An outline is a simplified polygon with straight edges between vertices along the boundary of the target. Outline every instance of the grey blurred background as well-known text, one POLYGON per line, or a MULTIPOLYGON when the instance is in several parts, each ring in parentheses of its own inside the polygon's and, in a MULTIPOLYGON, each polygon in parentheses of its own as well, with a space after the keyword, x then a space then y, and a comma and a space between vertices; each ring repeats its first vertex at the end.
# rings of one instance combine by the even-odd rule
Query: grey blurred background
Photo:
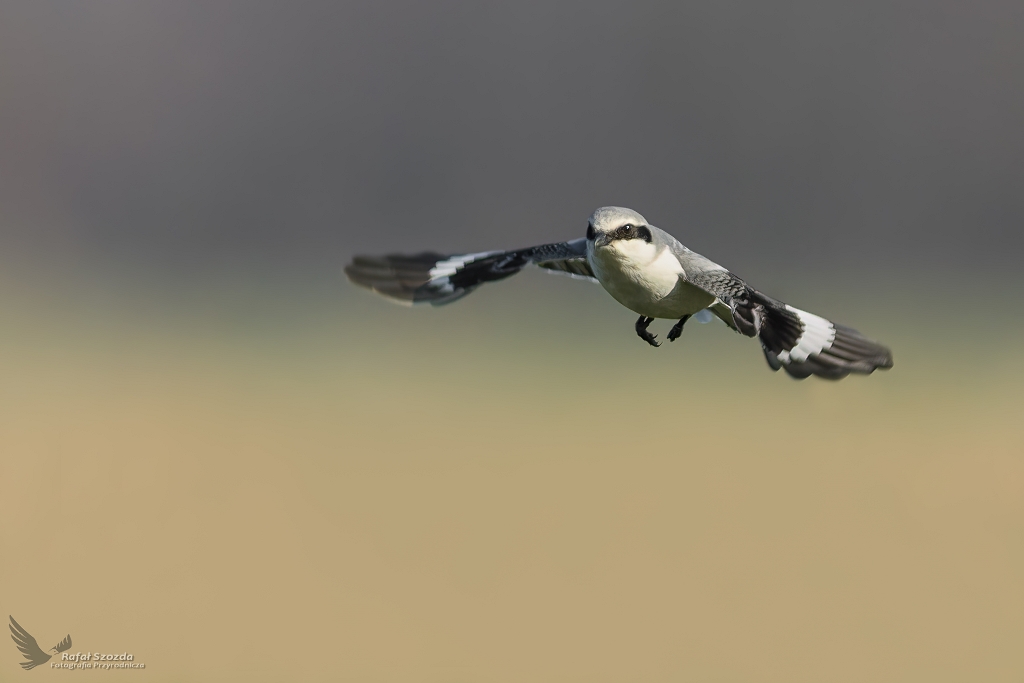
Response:
POLYGON ((226 267, 336 269, 352 252, 430 248, 451 251, 517 246, 577 236, 594 206, 625 204, 741 274, 841 268, 943 270, 954 264, 980 269, 1015 265, 1024 213, 1024 8, 1013 1, 779 2, 394 2, 5 2, 0 14, 0 245, 48 259, 63 255, 186 273, 226 267))

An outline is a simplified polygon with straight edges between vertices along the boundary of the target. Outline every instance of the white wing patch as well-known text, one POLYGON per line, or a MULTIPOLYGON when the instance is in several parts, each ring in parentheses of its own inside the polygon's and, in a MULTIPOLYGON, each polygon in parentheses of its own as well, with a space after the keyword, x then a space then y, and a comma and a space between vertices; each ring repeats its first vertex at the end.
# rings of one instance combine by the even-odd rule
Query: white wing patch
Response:
POLYGON ((429 284, 442 292, 454 292, 454 287, 448 278, 470 262, 496 254, 501 251, 490 251, 477 253, 452 256, 446 260, 438 262, 429 272, 430 279, 429 284))
POLYGON ((478 259, 487 257, 502 252, 498 251, 490 251, 471 254, 457 255, 451 257, 444 261, 438 262, 429 272, 431 279, 446 277, 454 274, 467 263, 478 259))
POLYGON ((835 328, 831 322, 821 317, 788 305, 785 307, 799 318, 804 328, 794 347, 787 351, 778 352, 778 360, 785 364, 793 362, 800 363, 806 361, 809 356, 820 353, 830 348, 835 339, 836 332, 835 328))

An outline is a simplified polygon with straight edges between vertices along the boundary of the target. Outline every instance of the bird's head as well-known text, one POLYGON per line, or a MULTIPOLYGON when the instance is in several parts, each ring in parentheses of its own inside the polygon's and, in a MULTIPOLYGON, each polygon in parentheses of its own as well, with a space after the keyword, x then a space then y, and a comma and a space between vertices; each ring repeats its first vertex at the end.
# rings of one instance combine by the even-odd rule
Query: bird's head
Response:
POLYGON ((640 244, 652 242, 652 234, 644 217, 640 214, 630 209, 621 207, 601 207, 592 214, 589 220, 587 231, 587 239, 592 249, 610 248, 620 250, 628 246, 629 241, 638 240, 640 244))

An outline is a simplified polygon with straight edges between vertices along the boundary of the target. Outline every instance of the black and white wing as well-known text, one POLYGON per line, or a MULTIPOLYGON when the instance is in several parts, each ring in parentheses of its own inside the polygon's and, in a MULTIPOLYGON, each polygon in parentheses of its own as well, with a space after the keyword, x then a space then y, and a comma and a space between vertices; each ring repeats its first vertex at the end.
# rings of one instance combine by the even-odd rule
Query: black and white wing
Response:
POLYGON ((791 377, 802 379, 813 375, 829 379, 840 379, 852 373, 869 374, 877 369, 887 369, 893 366, 892 353, 888 348, 869 339, 854 329, 837 324, 814 314, 795 308, 753 289, 733 273, 717 268, 704 270, 696 268, 686 273, 686 279, 719 299, 709 308, 732 328, 749 337, 758 337, 768 364, 774 370, 784 369, 791 377))
POLYGON ((50 660, 51 656, 40 649, 35 638, 24 629, 13 617, 9 615, 10 621, 9 627, 11 631, 13 639, 18 649, 28 661, 19 663, 24 669, 29 670, 50 660))
POLYGON ((595 279, 586 260, 586 240, 582 238, 574 241, 543 245, 510 251, 494 251, 471 254, 445 255, 429 252, 412 255, 356 256, 344 271, 350 281, 405 304, 429 303, 436 306, 452 302, 469 293, 483 283, 500 280, 515 274, 531 263, 552 271, 585 278, 595 279))

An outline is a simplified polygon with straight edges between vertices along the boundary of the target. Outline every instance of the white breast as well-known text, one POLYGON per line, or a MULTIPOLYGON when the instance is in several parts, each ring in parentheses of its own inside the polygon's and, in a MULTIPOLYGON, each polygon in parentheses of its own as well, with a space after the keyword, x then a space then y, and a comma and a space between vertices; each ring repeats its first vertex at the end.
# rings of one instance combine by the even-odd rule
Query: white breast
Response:
POLYGON ((713 297, 683 281, 685 273, 677 258, 669 249, 659 249, 653 244, 638 239, 628 240, 618 240, 605 247, 594 249, 593 245, 588 245, 588 260, 595 275, 604 288, 620 303, 638 313, 649 317, 666 318, 677 318, 700 311, 713 301, 713 297))

